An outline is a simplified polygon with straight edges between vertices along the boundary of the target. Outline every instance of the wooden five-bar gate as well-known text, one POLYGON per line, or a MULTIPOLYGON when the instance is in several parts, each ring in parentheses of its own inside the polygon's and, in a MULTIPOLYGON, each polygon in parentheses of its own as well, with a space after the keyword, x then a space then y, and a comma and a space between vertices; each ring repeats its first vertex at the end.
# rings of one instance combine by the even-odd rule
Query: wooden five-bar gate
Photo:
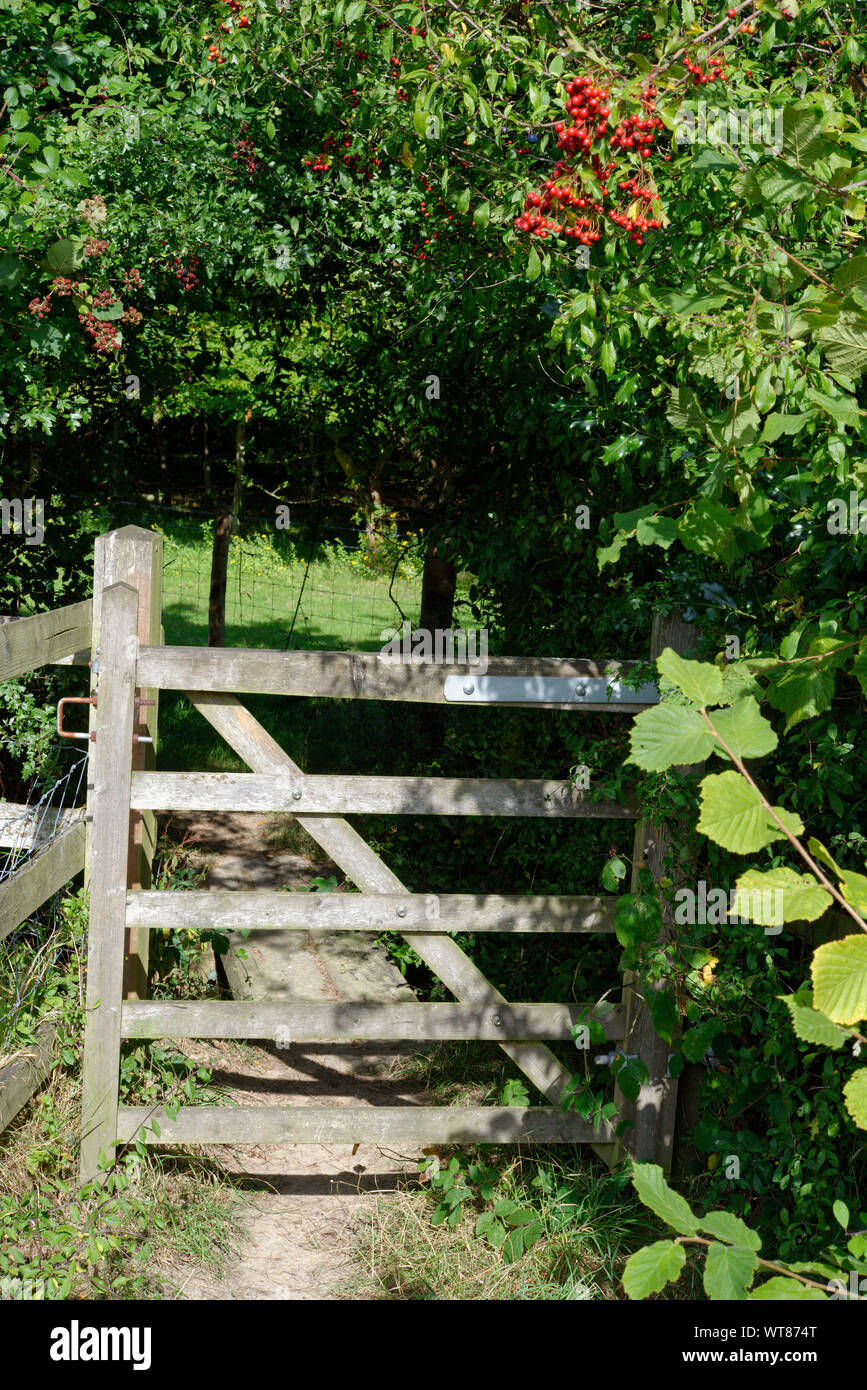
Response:
MULTIPOLYGON (((492 896, 411 892, 342 816, 363 813, 635 819, 635 861, 659 870, 665 833, 640 819, 638 805, 590 800, 570 782, 416 777, 307 776, 236 698, 245 693, 404 701, 484 703, 634 714, 655 696, 619 685, 617 666, 601 669, 593 662, 492 657, 483 676, 474 665, 405 664, 380 653, 281 652, 159 646, 159 625, 143 628, 138 589, 122 582, 108 584, 93 601, 100 617, 89 796, 91 894, 83 1098, 82 1177, 92 1178, 115 1144, 141 1134, 148 1143, 385 1143, 404 1146, 474 1142, 585 1142, 610 1164, 623 1148, 670 1168, 676 1083, 668 1077, 668 1045, 655 1035, 634 975, 624 977, 622 1002, 589 1010, 583 1005, 508 1002, 450 936, 450 932, 613 933, 614 897, 492 896), (525 1107, 182 1107, 175 1116, 118 1105, 119 1062, 123 1039, 270 1038, 282 1043, 495 1039, 548 1102, 525 1107), (400 931, 458 1002, 450 1003, 148 1001, 124 976, 131 943, 161 928, 400 931), (154 891, 128 876, 134 827, 161 810, 290 811, 361 892, 326 895, 263 891, 154 891), (620 1141, 615 1123, 593 1125, 558 1103, 572 1075, 545 1043, 572 1038, 573 1025, 597 1018, 609 1044, 643 1060, 650 1076, 633 1106, 618 1092, 618 1120, 631 1120, 620 1141), (134 736, 160 690, 181 690, 251 770, 242 774, 170 773, 147 768, 134 736)), ((687 629, 657 621, 652 653, 688 640, 687 629)))

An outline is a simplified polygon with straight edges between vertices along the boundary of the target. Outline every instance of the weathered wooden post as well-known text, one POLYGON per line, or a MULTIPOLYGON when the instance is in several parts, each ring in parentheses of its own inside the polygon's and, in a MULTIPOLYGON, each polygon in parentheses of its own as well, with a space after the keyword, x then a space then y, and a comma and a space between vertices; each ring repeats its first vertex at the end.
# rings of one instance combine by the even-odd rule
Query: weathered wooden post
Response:
MULTIPOLYGON (((677 1081, 668 1075, 670 1045, 658 1035, 653 1025, 650 1010, 642 997, 637 972, 625 971, 623 979, 623 1003, 627 1011, 624 1051, 627 1056, 636 1055, 648 1067, 649 1079, 641 1088, 636 1102, 630 1102, 617 1090, 619 1119, 633 1120, 635 1128, 624 1135, 624 1146, 636 1161, 656 1163, 668 1174, 671 1170, 677 1103, 677 1081)), ((672 826, 655 824, 643 818, 637 822, 634 841, 631 892, 638 891, 638 872, 641 867, 649 868, 655 882, 659 883, 671 841, 672 826)), ((650 658, 655 661, 666 647, 681 655, 694 647, 698 634, 695 627, 685 622, 679 614, 665 617, 657 613, 653 619, 650 658)), ((663 902, 663 924, 668 910, 663 902)), ((688 771, 683 767, 677 767, 678 772, 688 771)), ((656 988, 664 987, 664 980, 656 988)))
POLYGON ((130 800, 135 714, 135 674, 138 646, 136 628, 140 596, 127 584, 115 584, 101 592, 99 699, 90 762, 91 823, 90 896, 86 1004, 87 1019, 83 1058, 81 1179, 88 1182, 98 1174, 100 1150, 107 1153, 116 1136, 121 1035, 121 1005, 124 981, 126 899, 128 872, 130 800))
MULTIPOLYGON (((98 538, 95 547, 92 653, 93 658, 99 650, 103 592, 119 582, 130 586, 138 592, 137 633, 142 645, 160 645, 163 553, 162 538, 158 533, 135 526, 126 526, 98 538)), ((149 889, 152 883, 152 863, 156 845, 156 818, 153 812, 135 812, 130 817, 127 887, 149 889)), ((135 731, 138 736, 151 738, 151 743, 132 743, 134 770, 153 770, 158 726, 158 691, 137 689, 135 694, 141 702, 136 708, 135 731)), ((147 998, 149 933, 132 927, 127 934, 124 971, 124 997, 130 999, 147 998)), ((89 784, 87 810, 89 834, 84 881, 89 880, 94 807, 89 784)), ((95 693, 98 677, 98 665, 92 669, 91 694, 95 693)), ((96 730, 95 713, 92 709, 90 730, 96 730)))

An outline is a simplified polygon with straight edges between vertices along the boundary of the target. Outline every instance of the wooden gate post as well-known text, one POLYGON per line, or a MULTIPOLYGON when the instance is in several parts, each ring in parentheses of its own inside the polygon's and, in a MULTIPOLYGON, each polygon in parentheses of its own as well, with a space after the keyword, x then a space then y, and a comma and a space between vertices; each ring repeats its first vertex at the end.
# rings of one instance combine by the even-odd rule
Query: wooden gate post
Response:
MULTIPOLYGON (((135 526, 127 526, 98 537, 95 545, 92 654, 99 649, 103 591, 114 584, 125 583, 138 591, 137 632, 142 645, 161 645, 163 539, 158 533, 135 526)), ((156 845, 156 815, 148 812, 133 812, 130 821, 127 887, 149 889, 152 884, 152 863, 156 845)), ((129 999, 147 998, 149 933, 132 927, 127 934, 125 955, 123 997, 129 999)), ((135 728, 137 734, 151 738, 153 743, 133 743, 133 770, 154 770, 158 720, 158 690, 136 689, 136 696, 155 703, 138 707, 135 728)), ((85 882, 90 877, 91 847, 89 839, 85 867, 85 882)), ((88 787, 88 829, 93 825, 93 805, 88 787)), ((95 692, 98 676, 92 672, 91 693, 95 692)), ((92 711, 90 727, 92 732, 96 726, 92 711)))
MULTIPOLYGON (((636 1161, 656 1163, 668 1174, 671 1170, 677 1102, 677 1081, 668 1075, 669 1045, 654 1029, 650 1011, 641 994, 638 973, 626 970, 623 977, 623 1002, 627 1012, 624 1051, 627 1056, 636 1055, 648 1067, 649 1079, 641 1088, 636 1102, 630 1103, 617 1087, 618 1118, 634 1121, 634 1128, 626 1133, 617 1157, 623 1157, 625 1148, 636 1161)), ((671 841, 671 828, 642 819, 637 822, 634 841, 631 892, 638 891, 638 872, 641 867, 649 868, 655 882, 659 883, 671 841)), ((650 656, 655 661, 668 646, 680 654, 692 650, 697 638, 697 629, 684 621, 679 614, 665 617, 656 612, 653 621, 650 656)), ((663 903, 663 924, 666 920, 666 907, 663 903)), ((664 988, 664 979, 654 987, 664 988)))
POLYGON ((116 584, 102 592, 100 668, 95 742, 91 744, 90 775, 93 810, 85 1033, 83 1064, 81 1181, 91 1180, 98 1174, 100 1149, 107 1153, 116 1137, 121 1034, 121 1005, 123 984, 133 728, 135 716, 134 685, 138 643, 137 632, 138 592, 126 584, 116 584))

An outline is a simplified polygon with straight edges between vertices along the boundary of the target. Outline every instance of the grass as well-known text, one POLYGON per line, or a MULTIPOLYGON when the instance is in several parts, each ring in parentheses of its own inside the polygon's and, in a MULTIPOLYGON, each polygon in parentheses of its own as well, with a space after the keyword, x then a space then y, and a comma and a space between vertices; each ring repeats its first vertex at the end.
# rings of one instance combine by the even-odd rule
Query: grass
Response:
MULTIPOLYGON (((405 616, 416 624, 421 604, 421 541, 416 532, 402 538, 391 521, 377 556, 334 539, 321 540, 312 547, 294 532, 255 532, 231 537, 226 598, 226 646, 284 648, 376 650, 384 644, 381 633, 400 626, 405 616)), ((167 643, 182 645, 206 644, 212 537, 210 522, 192 526, 164 528, 163 617, 167 643)))
MULTIPOLYGON (((359 1271, 345 1286, 345 1295, 357 1299, 488 1301, 511 1300, 621 1300, 620 1275, 627 1255, 644 1241, 648 1214, 631 1192, 579 1150, 535 1149, 532 1158, 488 1147, 461 1152, 456 1175, 471 1189, 457 1223, 437 1222, 437 1195, 425 1173, 360 1217, 356 1228, 354 1253, 359 1271), (515 1258, 476 1229, 485 1215, 511 1206, 523 1217, 531 1213, 537 1238, 515 1258), (481 1168, 497 1172, 492 1196, 486 1199, 468 1175, 481 1168)), ((440 1173, 448 1169, 449 1153, 437 1155, 440 1173)))
MULTIPOLYGON (((0 1277, 24 1298, 29 1283, 38 1297, 118 1300, 174 1297, 174 1266, 192 1260, 218 1274, 234 1251, 241 1228, 237 1210, 243 1198, 218 1165, 201 1150, 167 1154, 139 1143, 119 1150, 97 1184, 79 1185, 78 1170, 81 1118, 81 1061, 83 1036, 84 950, 87 922, 86 894, 66 894, 41 936, 30 923, 13 935, 23 937, 14 960, 6 950, 0 963, 0 981, 7 996, 15 985, 18 995, 12 1048, 23 1049, 35 1025, 50 1020, 57 1030, 56 1063, 48 1081, 0 1136, 0 1277), (21 976, 25 955, 31 969, 21 976)), ((211 1084, 211 1074, 190 1045, 186 1052, 158 1043, 123 1045, 120 1072, 120 1103, 156 1106, 172 1100, 221 1102, 226 1097, 211 1084)), ((175 997, 187 991, 198 955, 191 946, 185 956, 161 941, 162 970, 154 992, 175 997)), ((178 863, 169 861, 168 874, 177 878, 178 863)), ((199 997, 209 989, 200 981, 195 991, 199 997)))

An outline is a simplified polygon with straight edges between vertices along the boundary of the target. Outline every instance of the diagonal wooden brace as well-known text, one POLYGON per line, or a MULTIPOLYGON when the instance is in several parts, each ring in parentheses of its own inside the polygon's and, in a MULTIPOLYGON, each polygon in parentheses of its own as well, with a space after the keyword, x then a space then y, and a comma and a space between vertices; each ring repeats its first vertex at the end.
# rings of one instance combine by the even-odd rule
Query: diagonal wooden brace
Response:
MULTIPOLYGON (((225 693, 187 691, 183 693, 254 772, 266 774, 285 771, 300 775, 302 771, 233 694, 225 693)), ((336 816, 298 814, 295 818, 363 892, 392 893, 409 891, 348 822, 336 816)), ((405 939, 460 1002, 481 1003, 508 1002, 455 942, 446 936, 420 932, 405 933, 405 939)), ((555 1106, 572 1075, 544 1043, 502 1042, 500 1047, 555 1106)), ((615 1149, 613 1128, 606 1124, 599 1126, 600 1142, 590 1146, 610 1166, 615 1149)))

